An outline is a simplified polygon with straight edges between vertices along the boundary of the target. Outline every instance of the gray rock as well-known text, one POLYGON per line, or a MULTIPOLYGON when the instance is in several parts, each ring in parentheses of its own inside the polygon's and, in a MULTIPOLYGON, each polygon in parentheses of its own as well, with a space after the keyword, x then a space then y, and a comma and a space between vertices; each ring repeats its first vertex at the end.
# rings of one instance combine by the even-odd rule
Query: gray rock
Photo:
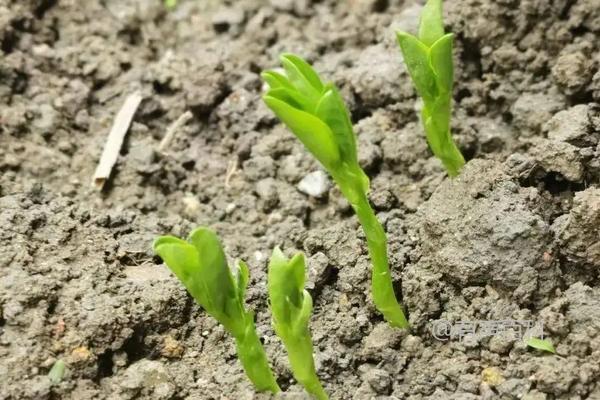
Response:
POLYGON ((369 193, 369 198, 373 205, 376 210, 389 210, 396 204, 397 200, 393 193, 389 189, 386 188, 374 190, 369 193))
POLYGON ((420 234, 421 245, 427 257, 421 258, 414 268, 410 265, 403 277, 403 292, 411 311, 411 318, 422 322, 426 316, 431 316, 439 305, 439 295, 446 285, 455 283, 461 288, 478 283, 509 290, 514 301, 522 302, 541 290, 537 285, 538 270, 544 268, 543 253, 551 246, 549 228, 540 215, 531 209, 530 202, 537 194, 528 188, 520 189, 504 171, 500 165, 489 161, 473 160, 467 164, 459 178, 445 181, 418 211, 421 222, 420 234))
POLYGON ((49 104, 42 104, 33 111, 38 114, 38 118, 34 119, 32 123, 33 127, 37 131, 44 136, 53 134, 57 126, 58 121, 60 114, 49 104))
POLYGON ((480 375, 472 374, 464 374, 460 376, 458 384, 458 389, 465 392, 472 393, 476 394, 478 392, 481 379, 480 375))
POLYGON ((400 60, 396 46, 386 46, 382 44, 378 44, 367 47, 359 53, 358 59, 354 61, 353 66, 347 71, 347 78, 354 92, 360 97, 363 107, 370 108, 381 107, 387 103, 405 100, 414 94, 405 66, 400 60))
POLYGON ((359 165, 366 171, 371 171, 378 165, 382 158, 382 151, 380 147, 375 144, 371 142, 365 141, 361 141, 359 138, 358 151, 358 157, 359 165))
MULTIPOLYGON (((273 114, 260 99, 257 93, 251 93, 243 87, 234 90, 222 101, 216 106, 216 114, 219 119, 219 124, 222 130, 228 134, 236 134, 241 137, 257 129, 258 124, 262 121, 275 118, 273 114)), ((204 94, 203 97, 209 96, 218 100, 229 90, 226 82, 220 82, 222 83, 217 90, 204 94)), ((213 112, 213 106, 203 109, 206 113, 213 112)), ((286 135, 290 135, 288 131, 283 131, 286 135)), ((208 103, 203 101, 203 105, 208 103)))
POLYGON ((410 324, 424 324, 431 318, 440 312, 441 306, 440 295, 443 290, 442 275, 438 272, 433 272, 431 268, 424 268, 423 265, 413 264, 407 267, 402 276, 402 289, 403 295, 406 300, 406 306, 410 310, 410 324))
POLYGON ((280 206, 279 211, 285 215, 287 214, 295 216, 303 220, 306 218, 306 213, 309 206, 309 201, 303 194, 299 193, 293 185, 279 182, 278 185, 278 194, 280 201, 280 206))
POLYGON ((141 173, 151 173, 156 169, 151 167, 156 160, 156 155, 155 151, 156 145, 149 137, 143 137, 143 138, 135 142, 131 145, 127 160, 135 170, 141 173))
POLYGON ((569 332, 569 327, 568 322, 564 314, 554 311, 553 311, 551 307, 547 307, 540 312, 540 317, 543 324, 544 330, 557 335, 564 336, 569 332))
MULTIPOLYGON (((388 323, 378 323, 373 329, 369 335, 365 338, 362 352, 362 356, 370 360, 379 361, 386 358, 387 354, 395 352, 394 349, 398 347, 402 338, 405 334, 405 331, 393 328, 388 323)), ((404 345, 402 348, 405 351, 404 345)))
POLYGON ((553 225, 553 229, 558 238, 559 250, 567 259, 570 262, 582 267, 587 266, 596 270, 600 270, 600 189, 596 188, 589 188, 576 194, 573 203, 573 207, 567 216, 563 218, 557 219, 553 225))
POLYGON ((514 118, 514 122, 518 127, 522 129, 518 134, 522 137, 527 137, 537 133, 546 122, 551 119, 553 115, 564 108, 564 99, 559 95, 552 93, 523 93, 516 101, 511 108, 511 112, 514 118))
POLYGON ((577 367, 573 361, 563 359, 555 356, 553 357, 544 357, 543 361, 539 361, 535 373, 531 378, 531 382, 535 383, 537 389, 545 393, 559 395, 568 392, 570 387, 577 379, 576 375, 577 367), (561 379, 556 378, 560 375, 561 379))
POLYGON ((522 379, 512 378, 504 381, 495 387, 497 391, 498 391, 500 395, 506 396, 510 396, 510 398, 514 398, 521 399, 529 390, 532 384, 526 379, 522 379))
POLYGON ((571 331, 576 332, 582 332, 589 330, 592 338, 600 334, 600 303, 600 289, 596 288, 592 288, 581 283, 577 282, 569 287, 563 296, 567 299, 568 305, 566 315, 571 327, 571 331))
POLYGON ((499 354, 505 354, 509 352, 512 347, 515 340, 515 333, 512 331, 507 331, 491 336, 489 344, 490 351, 499 354))
POLYGON ((580 182, 583 176, 583 167, 579 150, 578 148, 568 143, 548 140, 544 139, 535 140, 536 145, 530 150, 530 154, 537 164, 547 172, 559 173, 566 179, 573 182, 580 182))
POLYGON ((143 393, 151 399, 166 399, 171 398, 175 392, 175 387, 166 367, 160 361, 140 360, 129 367, 120 379, 115 378, 114 382, 115 386, 116 392, 132 393, 143 393))
POLYGON ((262 179, 256 183, 255 190, 260 199, 263 201, 263 209, 268 210, 273 209, 278 204, 279 200, 278 192, 277 187, 277 183, 274 178, 268 178, 262 179))
POLYGON ((256 181, 262 178, 271 177, 275 176, 275 162, 272 157, 266 156, 257 156, 245 161, 243 164, 243 169, 245 174, 248 179, 252 181, 256 181))
POLYGON ((478 140, 481 151, 485 153, 492 153, 500 151, 513 143, 514 139, 514 133, 509 125, 496 120, 492 120, 485 118, 471 118, 474 122, 474 126, 476 133, 476 139, 478 140))
POLYGON ((591 134, 592 132, 592 122, 591 118, 592 113, 599 114, 600 111, 594 107, 584 104, 580 104, 563 111, 561 111, 554 115, 550 121, 544 126, 544 130, 548 132, 548 138, 552 140, 565 142, 582 147, 594 145, 598 143, 598 137, 591 134))
POLYGON ((403 172, 408 170, 415 165, 421 170, 423 169, 423 164, 431 155, 420 124, 413 123, 409 123, 399 131, 388 131, 381 144, 381 148, 383 153, 383 161, 387 164, 395 171, 403 172))
POLYGON ((374 391, 379 394, 389 394, 391 390, 392 385, 392 381, 390 375, 387 371, 377 368, 370 368, 365 374, 365 379, 369 384, 374 391))
POLYGON ((321 289, 323 285, 327 280, 330 276, 331 269, 330 268, 330 263, 328 258, 325 254, 321 252, 317 252, 311 256, 307 261, 309 273, 308 274, 307 288, 312 289, 321 289))
POLYGON ((134 0, 130 2, 124 2, 116 0, 110 0, 106 2, 106 7, 114 17, 124 22, 131 22, 156 18, 160 11, 160 7, 153 3, 149 3, 142 0, 134 0))
POLYGON ((592 60, 582 52, 575 52, 561 55, 557 60, 552 69, 552 76, 557 84, 566 95, 571 96, 579 94, 587 89, 592 78, 593 71, 592 66, 592 60))
MULTIPOLYGON (((589 354, 594 347, 592 341, 588 335, 589 333, 584 331, 585 332, 573 332, 569 334, 566 338, 562 339, 560 343, 555 347, 558 354, 562 356, 576 356, 583 359, 589 354)), ((590 328, 590 334, 592 330, 590 328)))
POLYGON ((284 156, 279 159, 279 164, 278 177, 288 182, 298 182, 305 176, 306 172, 315 168, 314 166, 316 162, 312 156, 306 150, 301 152, 296 152, 292 154, 284 156))
MULTIPOLYGON (((173 71, 166 69, 160 72, 159 78, 164 80, 164 86, 174 89, 180 86, 185 89, 185 96, 187 104, 195 113, 204 114, 211 112, 226 91, 226 85, 223 73, 215 70, 216 66, 203 66, 194 76, 190 77, 191 82, 181 82, 171 77, 171 75, 176 75, 177 70, 173 71)), ((230 103, 224 104, 223 108, 232 104, 230 103)), ((226 112, 220 111, 220 116, 226 112)), ((230 111, 232 106, 226 110, 230 111)))
POLYGON ((353 318, 347 314, 344 316, 340 316, 339 322, 339 327, 336 331, 336 334, 340 342, 348 346, 352 346, 355 344, 360 342, 364 335, 363 329, 367 321, 359 321, 358 318, 353 318))

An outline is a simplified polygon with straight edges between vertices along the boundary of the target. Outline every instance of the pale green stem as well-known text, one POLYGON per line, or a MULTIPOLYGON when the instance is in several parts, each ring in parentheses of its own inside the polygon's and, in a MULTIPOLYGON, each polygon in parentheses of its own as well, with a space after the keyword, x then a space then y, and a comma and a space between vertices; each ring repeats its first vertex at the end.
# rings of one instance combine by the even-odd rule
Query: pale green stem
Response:
POLYGON ((248 313, 245 320, 246 327, 243 333, 234 336, 236 341, 237 354, 248 377, 259 391, 269 391, 276 394, 280 389, 272 373, 262 344, 256 332, 252 314, 248 313))
POLYGON ((396 299, 387 256, 387 239, 383 228, 370 205, 366 194, 358 185, 351 183, 357 180, 340 177, 334 177, 346 197, 356 213, 366 237, 369 253, 373 266, 371 284, 373 300, 376 307, 393 327, 408 328, 409 325, 401 306, 396 299))
POLYGON ((308 331, 301 337, 293 342, 287 341, 283 341, 288 353, 289 359, 293 374, 296 380, 311 394, 318 400, 328 400, 328 396, 321 384, 315 370, 313 355, 313 348, 310 336, 308 331))
POLYGON ((434 105, 425 103, 422 113, 422 118, 428 144, 435 156, 440 159, 450 177, 457 177, 465 163, 464 157, 458 148, 451 134, 450 129, 448 129, 451 110, 450 107, 450 99, 446 102, 439 102, 437 110, 434 105), (427 119, 438 114, 447 116, 444 124, 437 124, 431 120, 429 124, 427 119), (439 125, 443 125, 444 129, 440 129, 439 125))

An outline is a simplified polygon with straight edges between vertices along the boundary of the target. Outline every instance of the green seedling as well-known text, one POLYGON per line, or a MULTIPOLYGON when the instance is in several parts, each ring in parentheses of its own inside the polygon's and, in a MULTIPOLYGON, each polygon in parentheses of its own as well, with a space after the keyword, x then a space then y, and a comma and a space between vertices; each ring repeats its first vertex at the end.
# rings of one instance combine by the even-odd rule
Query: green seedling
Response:
POLYGON ((171 10, 175 8, 177 4, 177 0, 164 0, 164 4, 167 9, 171 10))
POLYGON ((355 211, 364 230, 373 264, 372 277, 372 294, 375 305, 390 324, 397 327, 406 328, 408 324, 402 309, 395 296, 388 263, 386 237, 384 231, 368 201, 369 179, 358 164, 356 139, 346 106, 336 87, 331 83, 323 84, 317 73, 301 58, 291 54, 283 54, 281 59, 286 75, 272 71, 264 72, 262 76, 270 88, 263 98, 268 107, 279 117, 332 176, 355 211))
POLYGON ((308 325, 313 306, 311 295, 304 289, 305 277, 305 259, 303 253, 298 253, 291 259, 287 259, 279 248, 275 248, 271 257, 268 270, 268 288, 271 308, 273 316, 273 326, 276 333, 281 339, 287 351, 292 371, 295 378, 308 392, 320 400, 327 400, 328 398, 316 374, 313 356, 313 347, 308 325))
POLYGON ((238 357, 248 377, 259 391, 279 392, 280 390, 269 366, 265 352, 256 331, 253 312, 245 309, 244 304, 245 293, 249 278, 248 266, 242 261, 238 262, 237 275, 233 275, 229 267, 221 244, 216 234, 207 228, 198 228, 191 232, 187 241, 171 236, 163 236, 156 239, 153 246, 155 251, 183 284, 194 299, 232 335, 236 342, 238 357))
POLYGON ((453 140, 450 129, 454 72, 452 55, 453 51, 453 33, 445 34, 443 25, 442 8, 442 0, 428 0, 422 11, 419 29, 418 38, 406 32, 397 32, 397 39, 410 75, 418 94, 423 100, 422 119, 428 143, 435 156, 440 159, 447 171, 449 176, 456 177, 465 163, 463 156, 453 140))
POLYGON ((527 346, 534 348, 538 350, 544 351, 552 353, 556 353, 556 351, 551 341, 547 339, 542 339, 534 337, 530 337, 526 342, 527 346))
POLYGON ((63 360, 59 359, 53 364, 53 365, 48 374, 48 378, 52 384, 59 384, 62 380, 66 371, 66 366, 63 360))

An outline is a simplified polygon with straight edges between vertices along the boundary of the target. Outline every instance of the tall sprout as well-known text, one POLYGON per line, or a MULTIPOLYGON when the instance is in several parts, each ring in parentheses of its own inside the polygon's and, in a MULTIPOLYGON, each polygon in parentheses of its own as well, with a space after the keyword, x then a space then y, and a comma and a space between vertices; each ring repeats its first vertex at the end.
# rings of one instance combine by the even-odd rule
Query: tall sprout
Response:
POLYGON ((376 307, 392 326, 406 328, 408 324, 402 309, 395 296, 387 256, 387 242, 385 233, 368 201, 369 179, 358 164, 356 139, 346 106, 336 87, 331 83, 324 84, 311 66, 299 57, 292 54, 283 54, 281 59, 286 75, 273 71, 264 72, 262 76, 270 88, 263 98, 268 107, 279 117, 331 175, 355 211, 364 230, 373 266, 372 273, 372 296, 376 307))

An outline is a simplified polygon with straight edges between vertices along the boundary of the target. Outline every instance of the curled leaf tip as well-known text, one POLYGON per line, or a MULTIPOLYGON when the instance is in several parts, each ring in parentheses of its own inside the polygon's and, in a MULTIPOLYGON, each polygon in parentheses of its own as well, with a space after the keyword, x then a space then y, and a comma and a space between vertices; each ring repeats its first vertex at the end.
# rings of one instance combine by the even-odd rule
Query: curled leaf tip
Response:
POLYGON ((428 0, 422 11, 419 28, 419 38, 426 46, 430 46, 441 37, 444 35, 443 16, 443 11, 442 0, 428 0))
POLYGON ((287 258, 280 248, 277 246, 273 249, 272 256, 272 260, 279 262, 287 262, 288 259, 287 258))

